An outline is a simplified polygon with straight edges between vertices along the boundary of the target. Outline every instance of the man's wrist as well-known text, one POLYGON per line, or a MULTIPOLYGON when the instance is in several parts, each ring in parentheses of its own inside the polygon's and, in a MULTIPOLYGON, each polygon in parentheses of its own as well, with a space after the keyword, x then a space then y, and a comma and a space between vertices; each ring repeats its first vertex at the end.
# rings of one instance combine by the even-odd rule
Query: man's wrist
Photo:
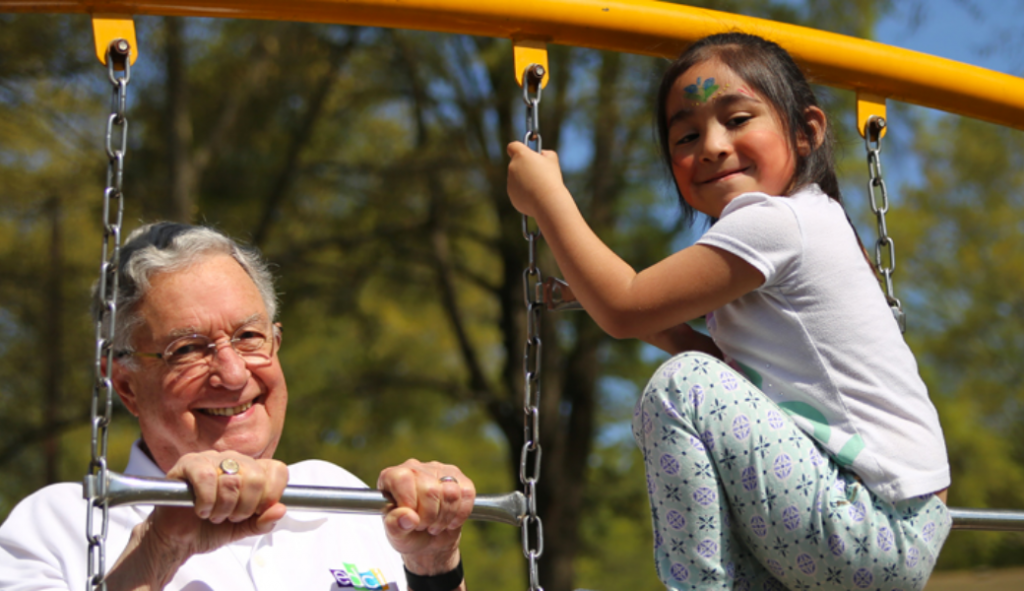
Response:
POLYGON ((446 573, 455 570, 461 563, 461 555, 457 546, 454 550, 429 553, 402 554, 403 563, 407 571, 415 575, 424 576, 431 576, 446 573))
POLYGON ((464 578, 463 568, 461 558, 459 558, 454 568, 449 570, 432 574, 418 574, 411 571, 408 565, 405 566, 405 573, 408 586, 411 591, 454 591, 461 586, 464 578))
POLYGON ((112 568, 108 572, 105 580, 108 589, 156 590, 164 588, 188 557, 161 543, 160 538, 152 529, 152 523, 148 520, 134 526, 127 546, 112 568))
POLYGON ((133 534, 140 533, 140 550, 149 566, 151 582, 159 589, 168 584, 176 572, 190 558, 190 553, 181 546, 173 543, 164 535, 157 530, 154 523, 148 519, 133 529, 133 534))

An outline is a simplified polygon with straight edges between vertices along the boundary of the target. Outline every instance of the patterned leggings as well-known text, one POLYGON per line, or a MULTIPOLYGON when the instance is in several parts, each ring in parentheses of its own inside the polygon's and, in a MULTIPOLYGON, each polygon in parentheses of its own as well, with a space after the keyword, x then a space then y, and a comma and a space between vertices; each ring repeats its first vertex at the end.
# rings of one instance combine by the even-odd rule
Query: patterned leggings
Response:
POLYGON ((654 531, 655 564, 661 581, 670 589, 734 589, 738 591, 783 590, 848 590, 911 591, 923 588, 952 523, 945 505, 932 494, 892 504, 875 496, 850 472, 839 468, 778 406, 726 364, 701 353, 685 353, 666 362, 650 381, 634 413, 633 432, 645 460, 654 531))

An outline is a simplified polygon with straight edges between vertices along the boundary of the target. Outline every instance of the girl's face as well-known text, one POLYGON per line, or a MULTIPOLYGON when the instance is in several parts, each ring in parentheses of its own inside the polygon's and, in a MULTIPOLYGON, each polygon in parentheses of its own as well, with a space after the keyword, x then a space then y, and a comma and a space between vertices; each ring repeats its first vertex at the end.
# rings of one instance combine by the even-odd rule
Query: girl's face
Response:
POLYGON ((666 105, 667 127, 674 179, 686 202, 696 210, 717 219, 727 204, 738 195, 749 192, 762 192, 772 195, 783 195, 788 188, 795 172, 796 155, 790 145, 782 124, 773 107, 730 68, 715 59, 694 66, 682 74, 671 88, 666 105))

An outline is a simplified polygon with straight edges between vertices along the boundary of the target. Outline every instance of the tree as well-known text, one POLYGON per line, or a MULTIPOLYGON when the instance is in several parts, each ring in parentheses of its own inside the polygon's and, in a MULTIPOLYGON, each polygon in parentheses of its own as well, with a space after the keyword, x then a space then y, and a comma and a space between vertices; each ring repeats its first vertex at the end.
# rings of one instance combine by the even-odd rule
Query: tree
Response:
MULTIPOLYGON (((523 270, 526 254, 519 218, 505 197, 505 142, 521 136, 522 94, 513 79, 510 44, 503 40, 289 23, 139 18, 140 38, 152 43, 131 87, 132 142, 128 165, 129 219, 166 217, 210 222, 237 236, 250 237, 280 267, 285 337, 281 355, 291 381, 291 412, 279 456, 287 461, 316 456, 341 463, 372 483, 379 468, 413 454, 458 462, 488 491, 509 490, 517 483, 522 439, 523 270)), ((634 398, 659 358, 648 347, 607 339, 584 314, 545 317, 541 437, 544 453, 538 499, 547 537, 540 582, 551 591, 618 580, 633 588, 660 588, 652 569, 639 567, 650 554, 651 534, 638 458, 628 435, 634 398)), ((568 182, 593 226, 622 256, 640 268, 661 258, 681 239, 673 196, 651 139, 650 98, 662 64, 656 59, 552 46, 552 79, 540 106, 544 146, 561 151, 568 182)), ((865 36, 884 1, 756 2, 738 1, 701 4, 865 36)), ((509 589, 524 587, 517 533, 476 524, 467 530, 469 578, 509 589)), ((81 458, 80 435, 64 437, 66 456, 81 458)), ((29 335, 40 325, 25 315, 10 324, 29 335)), ((64 478, 79 478, 85 462, 65 467, 64 478)), ((78 186, 79 173, 60 176, 62 187, 78 186)), ((4 253, 3 264, 19 264, 13 245, 4 253)), ((84 278, 96 267, 92 261, 75 267, 84 278)), ((118 437, 122 451, 132 436, 129 426, 118 437)), ((44 175, 30 170, 24 183, 40 183, 44 175)), ((549 258, 541 253, 544 274, 555 274, 549 258)), ((27 306, 32 296, 19 293, 10 300, 27 306)), ((849 104, 849 96, 835 94, 833 105, 849 104)), ((75 380, 89 390, 85 369, 75 380)), ((39 484, 30 480, 19 485, 24 493, 39 484)))
POLYGON ((0 382, 0 459, 7 474, 18 474, 0 484, 0 513, 5 515, 16 500, 39 485, 65 479, 66 463, 80 456, 68 454, 61 441, 88 426, 88 405, 81 400, 88 398, 92 350, 85 295, 99 267, 97 219, 102 187, 79 184, 82 176, 100 178, 105 158, 101 138, 87 130, 84 116, 104 108, 94 92, 79 94, 73 82, 90 62, 80 54, 59 52, 61 37, 86 34, 88 24, 71 18, 2 15, 4 54, 19 57, 5 60, 0 72, 0 173, 2 177, 0 263, 4 279, 0 288, 0 382))
MULTIPOLYGON (((922 172, 920 183, 903 188, 901 202, 891 215, 903 270, 899 282, 904 294, 910 320, 908 339, 916 353, 927 384, 940 413, 954 476, 949 498, 950 505, 983 508, 1024 508, 1024 448, 1020 435, 1024 426, 1022 374, 1018 361, 1024 352, 1024 277, 1022 273, 1024 245, 1020 219, 1024 204, 1024 133, 954 116, 920 116, 913 141, 922 172)), ((942 555, 942 565, 961 568, 992 564, 1019 564, 1024 544, 1023 535, 967 532, 952 534, 942 555)))

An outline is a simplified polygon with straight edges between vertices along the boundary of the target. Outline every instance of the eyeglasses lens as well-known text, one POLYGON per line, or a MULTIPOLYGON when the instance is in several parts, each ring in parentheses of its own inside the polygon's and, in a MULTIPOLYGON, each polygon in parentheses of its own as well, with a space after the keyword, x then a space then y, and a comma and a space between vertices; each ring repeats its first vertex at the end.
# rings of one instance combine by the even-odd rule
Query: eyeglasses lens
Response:
MULTIPOLYGON (((270 362, 274 340, 272 336, 267 335, 271 332, 261 328, 243 327, 234 334, 231 340, 231 347, 250 365, 261 366, 270 362)), ((216 343, 205 335, 195 334, 177 339, 170 344, 164 352, 163 357, 170 366, 188 366, 208 360, 216 351, 216 343)))

